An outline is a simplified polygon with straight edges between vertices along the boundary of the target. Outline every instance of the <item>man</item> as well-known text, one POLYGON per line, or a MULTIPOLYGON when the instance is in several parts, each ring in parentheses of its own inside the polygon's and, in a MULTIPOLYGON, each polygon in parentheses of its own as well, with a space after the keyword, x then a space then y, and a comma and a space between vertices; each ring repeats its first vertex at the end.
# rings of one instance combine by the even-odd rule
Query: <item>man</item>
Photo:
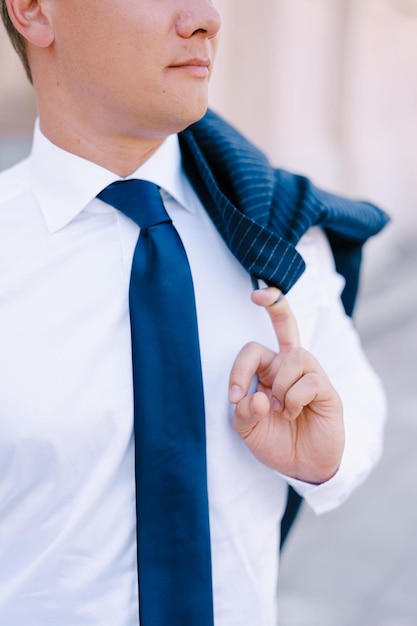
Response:
MULTIPOLYGON (((216 626, 271 626, 276 623, 275 598, 280 521, 290 483, 318 513, 337 507, 365 477, 380 456, 385 407, 380 385, 370 368, 339 298, 343 283, 335 268, 324 226, 340 267, 356 280, 350 264, 357 263, 363 241, 381 228, 387 218, 372 206, 339 200, 284 172, 273 173, 263 156, 214 114, 206 114, 208 82, 216 50, 221 18, 209 0, 1 0, 3 18, 35 89, 39 113, 31 157, 0 177, 1 296, 0 489, 0 620, 1 624, 131 626, 139 623, 136 530, 132 368, 128 292, 138 226, 98 193, 120 180, 140 179, 155 182, 188 256, 194 284, 204 391, 214 619, 216 626), (279 254, 256 265, 271 237, 279 254), (252 292, 248 271, 272 286, 252 292), (243 240, 229 225, 247 220, 249 225, 243 240), (251 261, 258 226, 266 243, 251 261)), ((147 392, 152 402, 168 396, 169 380, 156 377, 147 392)), ((185 613, 174 622, 141 616, 141 624, 204 624, 185 613)), ((147 573, 139 567, 139 604, 147 604, 142 582, 147 573)), ((153 604, 166 604, 155 582, 157 599, 153 604)))

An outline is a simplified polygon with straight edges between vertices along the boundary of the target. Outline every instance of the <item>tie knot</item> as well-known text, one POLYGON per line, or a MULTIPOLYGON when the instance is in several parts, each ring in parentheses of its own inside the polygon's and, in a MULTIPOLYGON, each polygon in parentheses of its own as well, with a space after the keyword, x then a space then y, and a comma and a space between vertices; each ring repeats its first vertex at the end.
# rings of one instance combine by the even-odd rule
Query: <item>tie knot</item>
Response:
POLYGON ((97 196, 98 198, 117 209, 134 221, 143 229, 161 223, 171 221, 166 211, 161 198, 158 186, 148 181, 135 179, 124 181, 117 181, 111 184, 101 191, 97 196))

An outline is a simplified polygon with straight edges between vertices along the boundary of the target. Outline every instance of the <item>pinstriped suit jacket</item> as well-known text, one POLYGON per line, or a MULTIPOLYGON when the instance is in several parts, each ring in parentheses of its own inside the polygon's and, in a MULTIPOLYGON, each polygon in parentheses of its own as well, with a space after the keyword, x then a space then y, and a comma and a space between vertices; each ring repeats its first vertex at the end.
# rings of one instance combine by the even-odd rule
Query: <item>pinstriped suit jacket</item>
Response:
MULTIPOLYGON (((287 292, 304 270, 304 264, 294 248, 300 238, 311 225, 321 225, 327 233, 335 259, 337 270, 346 278, 346 286, 342 298, 347 314, 352 313, 358 286, 362 247, 366 240, 380 231, 389 219, 387 215, 372 204, 350 200, 318 189, 307 178, 272 168, 264 155, 233 128, 212 111, 208 111, 204 118, 180 134, 180 142, 185 170, 202 202, 225 241, 234 252, 231 242, 232 234, 228 228, 228 205, 232 206, 259 225, 271 231, 285 242, 284 254, 291 260, 293 274, 288 278, 285 267, 269 281, 287 292)), ((282 257, 275 262, 275 268, 282 262, 282 257)))

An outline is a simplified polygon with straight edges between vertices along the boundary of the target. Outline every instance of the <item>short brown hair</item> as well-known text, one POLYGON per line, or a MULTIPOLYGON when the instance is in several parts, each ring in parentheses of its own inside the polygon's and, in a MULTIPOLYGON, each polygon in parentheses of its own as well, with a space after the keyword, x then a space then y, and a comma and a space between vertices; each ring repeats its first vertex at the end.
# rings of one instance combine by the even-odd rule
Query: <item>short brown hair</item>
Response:
POLYGON ((32 82, 32 77, 27 55, 26 43, 24 38, 15 28, 10 18, 6 4, 6 0, 0 0, 0 13, 10 39, 13 46, 20 58, 30 82, 32 82))

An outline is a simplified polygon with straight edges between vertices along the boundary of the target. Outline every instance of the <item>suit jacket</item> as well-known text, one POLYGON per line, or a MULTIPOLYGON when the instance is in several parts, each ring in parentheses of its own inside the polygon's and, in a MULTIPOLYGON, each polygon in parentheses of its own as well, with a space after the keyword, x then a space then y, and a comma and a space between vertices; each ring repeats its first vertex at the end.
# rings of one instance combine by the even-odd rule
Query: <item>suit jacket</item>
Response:
MULTIPOLYGON (((275 257, 261 278, 287 292, 303 272, 305 264, 294 248, 297 242, 310 226, 319 225, 323 227, 328 237, 334 257, 337 271, 343 275, 346 281, 342 299, 346 312, 352 314, 358 289, 362 248, 367 239, 380 231, 389 219, 385 213, 371 204, 343 198, 316 188, 307 178, 272 167, 264 155, 233 128, 212 111, 208 111, 204 118, 184 131, 179 135, 184 168, 203 204, 213 220, 219 232, 235 256, 242 262, 234 238, 234 231, 241 220, 233 220, 233 213, 246 216, 248 232, 253 234, 252 222, 275 234, 279 240, 274 250, 275 257)), ((302 498, 290 487, 285 511, 281 524, 281 549, 297 515, 302 498)), ((249 248, 252 242, 247 236, 245 248, 249 248)), ((252 266, 246 268, 251 271, 252 266)))
POLYGON ((324 228, 331 245, 337 269, 347 280, 342 298, 347 314, 352 314, 358 287, 362 248, 366 240, 380 231, 389 219, 385 213, 370 203, 349 200, 316 188, 307 178, 272 167, 265 156, 230 125, 212 111, 208 111, 204 118, 181 133, 180 139, 184 168, 201 200, 224 240, 234 253, 233 236, 228 213, 229 208, 237 211, 252 221, 277 235, 281 242, 278 253, 285 256, 287 266, 291 266, 291 276, 284 272, 272 278, 268 273, 261 278, 287 292, 305 269, 304 262, 295 250, 295 245, 311 225, 319 225, 324 228))

